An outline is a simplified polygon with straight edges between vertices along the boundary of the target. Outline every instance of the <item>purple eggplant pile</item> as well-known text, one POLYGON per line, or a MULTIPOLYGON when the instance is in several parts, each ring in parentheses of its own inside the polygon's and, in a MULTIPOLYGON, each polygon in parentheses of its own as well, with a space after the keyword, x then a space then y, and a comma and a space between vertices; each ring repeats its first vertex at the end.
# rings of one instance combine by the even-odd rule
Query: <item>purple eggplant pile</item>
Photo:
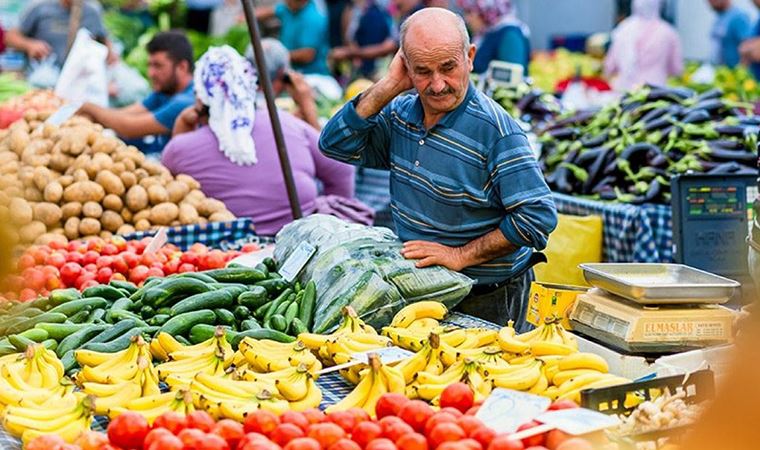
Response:
POLYGON ((720 174, 757 174, 759 117, 746 115, 749 105, 724 99, 722 91, 715 89, 699 94, 688 88, 645 86, 622 97, 620 101, 595 111, 584 111, 558 117, 540 130, 542 146, 541 164, 548 183, 554 192, 586 196, 590 198, 636 204, 649 203, 668 203, 670 199, 670 176, 691 171, 720 174))

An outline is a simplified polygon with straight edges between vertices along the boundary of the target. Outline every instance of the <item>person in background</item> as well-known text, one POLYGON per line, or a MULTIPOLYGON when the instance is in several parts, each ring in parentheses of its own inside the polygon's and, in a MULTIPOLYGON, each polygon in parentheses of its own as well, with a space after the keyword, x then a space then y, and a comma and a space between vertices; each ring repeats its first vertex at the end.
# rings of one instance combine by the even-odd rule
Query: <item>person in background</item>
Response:
POLYGON ((211 15, 214 9, 222 4, 223 0, 186 0, 187 11, 186 24, 187 28, 206 34, 208 34, 209 30, 211 15))
POLYGON ((148 76, 154 92, 141 102, 117 109, 106 108, 90 103, 84 103, 78 113, 90 116, 94 121, 112 129, 129 144, 134 145, 147 154, 160 153, 170 136, 175 120, 182 110, 194 103, 193 88, 193 49, 186 36, 181 31, 169 31, 156 34, 147 45, 148 57, 148 76))
MULTIPOLYGON (((268 112, 266 106, 258 100, 256 71, 250 63, 229 46, 211 47, 198 62, 195 74, 196 104, 183 111, 174 128, 174 135, 162 154, 161 162, 174 174, 185 173, 198 180, 204 193, 224 202, 229 210, 239 217, 251 217, 259 234, 272 236, 283 226, 293 220, 268 112)), ((371 212, 360 208, 351 208, 359 202, 353 200, 353 168, 346 164, 334 161, 320 154, 318 147, 318 132, 308 124, 286 112, 278 111, 284 139, 288 152, 297 192, 304 216, 315 212, 330 213, 340 211, 346 213, 344 217, 366 223, 371 219, 371 212), (321 182, 323 190, 320 194, 317 181, 321 182)))
POLYGON ((260 7, 256 9, 256 16, 260 20, 275 16, 281 21, 280 40, 290 52, 290 61, 294 69, 305 74, 329 75, 327 63, 327 56, 329 51, 328 32, 328 19, 319 9, 314 0, 285 0, 272 6, 260 7))
POLYGON ((341 47, 345 45, 344 37, 344 17, 345 11, 351 9, 351 0, 327 0, 326 3, 328 15, 328 32, 330 48, 341 47))
POLYGON ((612 43, 604 64, 605 73, 612 81, 613 89, 623 92, 647 83, 658 85, 665 84, 668 77, 680 74, 684 68, 680 41, 676 30, 660 17, 660 13, 662 0, 632 0, 632 15, 621 22, 612 33, 612 43))
MULTIPOLYGON (((24 52, 29 59, 41 60, 51 55, 55 56, 56 64, 62 67, 67 55, 70 16, 72 0, 41 0, 30 3, 21 15, 18 28, 8 30, 5 42, 7 46, 24 52)), ((93 35, 95 39, 108 47, 108 63, 113 63, 119 58, 113 50, 102 19, 102 10, 98 4, 83 0, 80 23, 82 28, 86 29, 93 35)))
MULTIPOLYGON (((760 20, 759 18, 753 29, 750 37, 740 44, 739 51, 742 62, 748 65, 755 79, 760 81, 760 20)), ((753 2, 758 9, 760 9, 760 0, 753 0, 753 2)))
POLYGON ((711 63, 718 65, 725 65, 732 68, 740 62, 739 45, 751 35, 752 27, 748 14, 739 8, 733 5, 731 0, 708 0, 710 5, 717 15, 711 31, 712 47, 713 45, 711 63))
MULTIPOLYGON (((273 38, 263 38, 261 42, 269 78, 272 84, 273 92, 276 97, 286 94, 293 100, 294 108, 293 114, 319 131, 320 127, 317 107, 313 91, 301 74, 292 70, 290 64, 288 51, 281 42, 273 38)), ((256 67, 252 46, 248 45, 245 57, 256 67)))
POLYGON ((376 62, 378 55, 389 54, 395 51, 396 46, 392 33, 392 19, 385 6, 381 0, 357 0, 351 9, 347 11, 346 41, 348 45, 335 48, 330 52, 330 59, 336 62, 348 60, 358 64, 358 76, 372 78, 376 70, 376 62))
POLYGON ((517 64, 522 66, 526 76, 531 52, 528 27, 516 17, 512 0, 457 0, 469 28, 474 36, 473 43, 477 46, 478 50, 473 63, 473 72, 482 73, 486 71, 490 62, 496 60, 517 64))

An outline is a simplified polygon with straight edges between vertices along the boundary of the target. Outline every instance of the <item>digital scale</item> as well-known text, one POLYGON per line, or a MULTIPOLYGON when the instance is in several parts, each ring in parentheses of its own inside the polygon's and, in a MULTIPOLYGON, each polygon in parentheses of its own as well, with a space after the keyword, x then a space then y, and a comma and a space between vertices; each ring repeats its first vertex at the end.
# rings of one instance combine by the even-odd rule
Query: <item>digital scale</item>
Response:
POLYGON ((478 88, 485 93, 489 95, 496 89, 500 87, 506 88, 515 87, 523 81, 524 75, 524 69, 522 65, 495 60, 489 63, 488 69, 481 77, 480 75, 478 88))

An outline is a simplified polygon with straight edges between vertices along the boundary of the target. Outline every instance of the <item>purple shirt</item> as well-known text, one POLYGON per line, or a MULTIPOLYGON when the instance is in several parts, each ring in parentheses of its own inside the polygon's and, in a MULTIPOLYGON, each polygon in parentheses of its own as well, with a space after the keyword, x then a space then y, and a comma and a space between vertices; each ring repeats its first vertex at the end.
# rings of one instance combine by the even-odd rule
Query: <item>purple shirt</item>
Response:
MULTIPOLYGON (((223 201, 229 210, 239 217, 251 217, 259 235, 274 235, 283 226, 293 220, 267 109, 257 109, 253 133, 258 162, 250 166, 240 166, 233 163, 219 150, 218 140, 209 127, 204 126, 194 131, 176 136, 164 148, 161 159, 162 163, 174 174, 185 173, 199 181, 202 190, 206 195, 223 201)), ((315 200, 318 195, 317 179, 321 181, 324 195, 335 195, 350 198, 354 195, 354 170, 352 166, 328 158, 322 155, 318 148, 319 133, 305 122, 286 112, 279 111, 283 134, 303 215, 309 215, 315 211, 315 200)))

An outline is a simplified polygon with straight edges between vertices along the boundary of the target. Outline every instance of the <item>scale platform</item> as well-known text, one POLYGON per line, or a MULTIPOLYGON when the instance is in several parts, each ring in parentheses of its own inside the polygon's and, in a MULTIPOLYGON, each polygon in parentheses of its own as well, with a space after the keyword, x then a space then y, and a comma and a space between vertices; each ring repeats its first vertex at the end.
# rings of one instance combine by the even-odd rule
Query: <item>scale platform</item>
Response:
POLYGON ((570 315, 570 320, 573 330, 607 346, 629 354, 654 354, 663 355, 693 350, 706 347, 731 343, 733 339, 733 323, 735 315, 730 309, 715 304, 689 305, 664 305, 648 306, 639 304, 597 289, 590 290, 578 296, 573 310, 570 315))

